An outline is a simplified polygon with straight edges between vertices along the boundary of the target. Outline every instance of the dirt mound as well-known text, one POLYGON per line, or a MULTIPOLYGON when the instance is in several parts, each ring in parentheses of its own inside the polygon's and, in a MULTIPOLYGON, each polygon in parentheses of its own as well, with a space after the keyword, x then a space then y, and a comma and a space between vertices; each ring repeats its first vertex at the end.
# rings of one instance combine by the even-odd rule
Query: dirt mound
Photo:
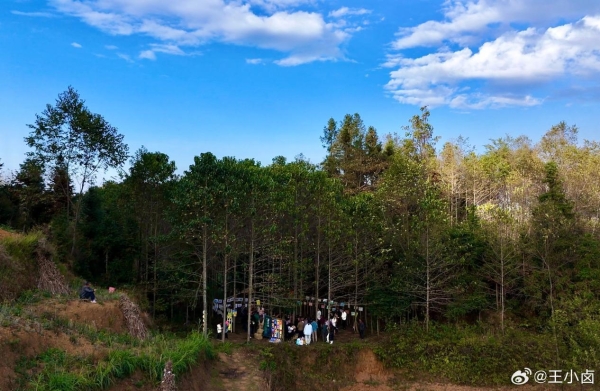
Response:
POLYGON ((15 233, 14 233, 1 229, 0 230, 0 239, 7 237, 16 237, 19 235, 15 233))
POLYGON ((148 337, 148 331, 142 319, 141 312, 138 307, 135 303, 131 301, 127 295, 123 294, 119 300, 119 307, 124 317, 125 322, 130 334, 134 337, 142 340, 148 337))
POLYGON ((55 302, 46 302, 33 308, 34 312, 41 316, 48 315, 58 318, 66 319, 74 323, 87 325, 99 330, 105 330, 117 333, 123 333, 127 332, 127 328, 125 319, 117 301, 99 302, 95 304, 87 301, 79 300, 72 300, 65 303, 55 302))
POLYGON ((67 295, 70 291, 70 290, 66 283, 64 276, 60 272, 54 262, 47 258, 43 252, 38 252, 38 257, 39 271, 40 275, 38 281, 38 289, 48 292, 54 295, 62 294, 67 295))

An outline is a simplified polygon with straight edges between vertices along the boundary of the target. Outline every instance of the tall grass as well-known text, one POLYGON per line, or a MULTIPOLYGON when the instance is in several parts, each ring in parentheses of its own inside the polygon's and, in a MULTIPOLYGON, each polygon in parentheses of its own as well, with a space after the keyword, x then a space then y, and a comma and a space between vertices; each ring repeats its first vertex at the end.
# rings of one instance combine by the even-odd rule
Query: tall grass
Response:
POLYGON ((185 373, 200 361, 215 358, 215 353, 209 340, 195 331, 183 339, 172 336, 158 335, 145 342, 140 348, 133 348, 115 349, 110 351, 107 358, 96 363, 69 355, 60 349, 48 349, 37 357, 39 374, 29 381, 28 389, 39 391, 65 390, 100 390, 109 388, 119 379, 126 378, 138 369, 143 373, 149 382, 154 383, 160 381, 166 361, 172 360, 174 365, 173 370, 176 374, 185 373))

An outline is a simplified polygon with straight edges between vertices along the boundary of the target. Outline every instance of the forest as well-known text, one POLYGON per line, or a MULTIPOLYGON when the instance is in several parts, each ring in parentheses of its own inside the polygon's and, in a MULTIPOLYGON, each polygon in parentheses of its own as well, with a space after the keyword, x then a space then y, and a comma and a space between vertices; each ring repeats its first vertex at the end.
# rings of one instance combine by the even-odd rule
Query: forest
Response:
POLYGON ((298 302, 314 301, 313 312, 323 300, 360 305, 391 328, 416 323, 426 332, 440 324, 488 324, 498 335, 517 328, 553 335, 558 357, 560 330, 579 327, 581 332, 568 348, 589 346, 589 340, 600 331, 600 218, 600 143, 577 138, 577 126, 560 123, 551 127, 539 141, 523 136, 509 136, 491 141, 479 150, 460 137, 439 145, 427 106, 408 120, 402 134, 381 135, 354 113, 326 122, 321 139, 327 157, 317 165, 300 156, 291 162, 280 156, 265 166, 251 159, 218 158, 210 152, 200 153, 181 175, 167 154, 142 148, 131 154, 119 130, 87 107, 77 91, 70 87, 34 118, 25 142, 31 149, 16 172, 4 172, 0 181, 0 224, 20 232, 41 231, 50 239, 62 264, 98 285, 130 286, 142 293, 151 316, 163 322, 198 324, 204 313, 211 314, 214 298, 243 297, 280 313, 299 312, 298 302), (107 168, 119 172, 119 179, 97 184, 107 168))

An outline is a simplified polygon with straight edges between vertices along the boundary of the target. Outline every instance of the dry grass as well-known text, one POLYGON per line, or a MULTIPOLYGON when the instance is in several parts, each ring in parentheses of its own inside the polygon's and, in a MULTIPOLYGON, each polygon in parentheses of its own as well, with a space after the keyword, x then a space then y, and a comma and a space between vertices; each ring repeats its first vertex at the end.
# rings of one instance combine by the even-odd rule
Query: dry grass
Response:
POLYGON ((69 288, 66 283, 65 278, 58 270, 55 263, 51 261, 48 257, 50 255, 50 251, 44 239, 40 239, 36 251, 38 260, 39 272, 40 273, 37 286, 39 290, 46 291, 54 295, 65 295, 69 293, 69 288))
POLYGON ((129 298, 125 293, 119 298, 119 305, 124 316, 129 333, 134 337, 144 341, 148 336, 148 331, 142 319, 140 311, 138 306, 133 302, 129 298))

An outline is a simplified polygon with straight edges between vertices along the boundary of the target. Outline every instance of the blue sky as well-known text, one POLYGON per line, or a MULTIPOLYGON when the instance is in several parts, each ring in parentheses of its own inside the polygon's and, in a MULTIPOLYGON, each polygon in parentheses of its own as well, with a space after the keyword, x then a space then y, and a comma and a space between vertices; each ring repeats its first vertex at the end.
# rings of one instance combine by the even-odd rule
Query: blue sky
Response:
POLYGON ((301 153, 317 164, 325 156, 319 138, 329 117, 339 120, 347 113, 359 113, 367 125, 374 125, 381 135, 398 132, 423 105, 431 106, 431 121, 442 142, 464 136, 479 150, 493 137, 527 135, 535 141, 551 126, 563 120, 580 128, 580 139, 599 140, 600 60, 600 1, 592 0, 385 0, 2 0, 0 7, 0 155, 6 171, 17 169, 27 150, 23 138, 30 132, 26 125, 70 85, 77 89, 91 110, 100 114, 123 133, 132 153, 142 146, 169 154, 181 171, 191 164, 194 156, 209 150, 220 157, 254 158, 266 164, 279 154, 291 159, 301 153))

